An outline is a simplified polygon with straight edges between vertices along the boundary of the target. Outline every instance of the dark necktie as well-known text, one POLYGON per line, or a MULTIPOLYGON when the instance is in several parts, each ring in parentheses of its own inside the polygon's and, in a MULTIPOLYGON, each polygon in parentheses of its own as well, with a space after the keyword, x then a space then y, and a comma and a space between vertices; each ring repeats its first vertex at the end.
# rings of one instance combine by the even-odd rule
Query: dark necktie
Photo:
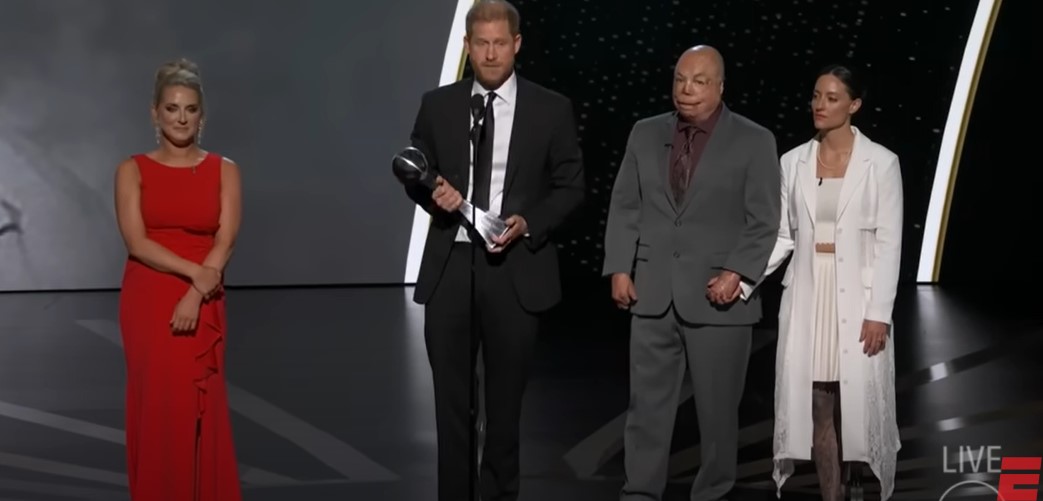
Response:
POLYGON ((490 92, 487 96, 481 136, 479 140, 478 163, 474 169, 474 188, 472 203, 481 210, 488 210, 490 202, 490 190, 495 126, 494 122, 493 103, 496 96, 494 92, 490 92))
POLYGON ((678 145, 680 151, 670 169, 671 186, 675 201, 680 205, 683 201, 685 193, 689 186, 692 173, 694 169, 694 165, 692 151, 693 140, 696 134, 699 130, 694 125, 682 123, 680 124, 685 138, 682 145, 678 145))

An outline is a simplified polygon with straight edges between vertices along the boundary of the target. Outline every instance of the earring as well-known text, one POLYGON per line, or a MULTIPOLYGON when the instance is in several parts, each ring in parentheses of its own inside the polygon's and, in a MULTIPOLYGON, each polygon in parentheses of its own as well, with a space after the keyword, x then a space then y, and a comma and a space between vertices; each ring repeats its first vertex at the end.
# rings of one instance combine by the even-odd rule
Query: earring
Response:
POLYGON ((161 142, 161 131, 159 127, 155 127, 155 138, 157 145, 162 143, 161 142))
POLYGON ((201 145, 202 141, 204 126, 204 122, 200 122, 196 140, 197 145, 201 145))

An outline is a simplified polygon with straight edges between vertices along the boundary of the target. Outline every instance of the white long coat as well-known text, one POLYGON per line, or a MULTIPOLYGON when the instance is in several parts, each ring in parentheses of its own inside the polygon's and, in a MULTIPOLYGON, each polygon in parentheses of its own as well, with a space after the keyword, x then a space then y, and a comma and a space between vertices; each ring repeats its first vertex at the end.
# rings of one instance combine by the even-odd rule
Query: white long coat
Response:
MULTIPOLYGON (((867 356, 859 339, 864 318, 890 324, 899 273, 903 212, 903 191, 898 156, 852 127, 856 140, 841 189, 835 235, 837 319, 839 323, 841 432, 843 460, 866 462, 880 481, 884 501, 892 495, 897 453, 901 446, 896 420, 894 374, 893 329, 883 351, 872 357, 867 356)), ((818 141, 814 139, 782 155, 782 216, 778 239, 765 275, 772 273, 792 252, 793 258, 784 275, 780 308, 775 391, 774 466, 773 476, 781 497, 781 487, 794 470, 794 460, 811 460, 812 439, 812 346, 814 267, 814 234, 816 203, 818 141)))

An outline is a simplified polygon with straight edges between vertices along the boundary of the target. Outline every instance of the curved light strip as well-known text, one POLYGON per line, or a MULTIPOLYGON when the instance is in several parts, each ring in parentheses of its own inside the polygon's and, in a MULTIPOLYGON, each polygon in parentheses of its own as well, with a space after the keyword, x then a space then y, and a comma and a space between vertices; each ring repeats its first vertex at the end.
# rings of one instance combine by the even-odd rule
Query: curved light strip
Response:
POLYGON ((985 482, 971 479, 958 482, 950 487, 943 493, 939 499, 939 501, 944 501, 951 491, 964 485, 976 485, 987 488, 992 491, 997 495, 998 501, 1004 501, 1004 497, 997 488, 985 482))
MULTIPOLYGON (((465 33, 465 19, 468 11, 474 3, 474 0, 458 0, 445 51, 439 86, 446 85, 457 81, 461 77, 463 66, 463 40, 465 33)), ((430 222, 430 215, 417 205, 414 215, 407 258, 404 281, 406 285, 415 284, 418 273, 430 222)))
POLYGON ((956 175, 979 77, 983 66, 989 40, 1002 0, 979 0, 978 7, 969 33, 941 143, 928 209, 925 221, 917 274, 917 282, 930 283, 938 281, 950 206, 953 198, 956 175))

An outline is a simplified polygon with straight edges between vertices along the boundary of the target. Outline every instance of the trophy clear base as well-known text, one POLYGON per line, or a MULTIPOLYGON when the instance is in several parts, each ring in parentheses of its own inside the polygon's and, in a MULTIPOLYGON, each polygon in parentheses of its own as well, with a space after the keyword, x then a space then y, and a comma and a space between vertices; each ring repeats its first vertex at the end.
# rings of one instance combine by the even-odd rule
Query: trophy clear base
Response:
POLYGON ((507 224, 502 220, 481 209, 476 209, 469 201, 465 200, 458 210, 482 238, 487 248, 490 249, 496 248, 497 244, 494 239, 503 235, 508 229, 507 224))

